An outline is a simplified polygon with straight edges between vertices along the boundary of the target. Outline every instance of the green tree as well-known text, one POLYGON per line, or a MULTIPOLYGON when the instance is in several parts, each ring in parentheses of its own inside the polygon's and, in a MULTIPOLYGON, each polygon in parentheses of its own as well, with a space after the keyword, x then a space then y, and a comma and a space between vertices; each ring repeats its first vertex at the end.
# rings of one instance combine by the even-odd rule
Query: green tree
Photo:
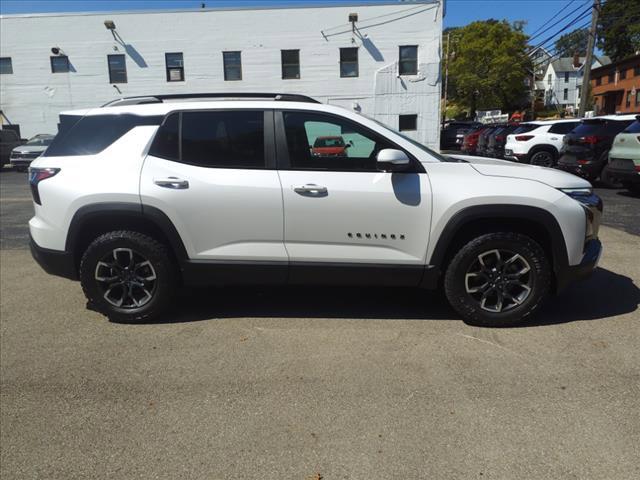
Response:
POLYGON ((610 56, 614 62, 632 55, 636 52, 640 50, 640 2, 637 0, 608 0, 602 5, 597 26, 597 44, 599 48, 603 50, 606 55, 610 56))
POLYGON ((517 28, 522 26, 518 22, 515 27, 506 21, 488 20, 475 22, 451 32, 451 49, 454 53, 450 57, 449 69, 450 81, 449 97, 461 105, 467 107, 472 115, 479 109, 498 108, 509 110, 523 106, 527 103, 528 87, 524 84, 532 66, 530 58, 527 54, 527 36, 517 28))
POLYGON ((589 30, 585 28, 575 30, 560 37, 555 41, 555 45, 556 55, 563 57, 568 57, 572 56, 576 53, 581 56, 586 56, 587 44, 589 36, 589 30))

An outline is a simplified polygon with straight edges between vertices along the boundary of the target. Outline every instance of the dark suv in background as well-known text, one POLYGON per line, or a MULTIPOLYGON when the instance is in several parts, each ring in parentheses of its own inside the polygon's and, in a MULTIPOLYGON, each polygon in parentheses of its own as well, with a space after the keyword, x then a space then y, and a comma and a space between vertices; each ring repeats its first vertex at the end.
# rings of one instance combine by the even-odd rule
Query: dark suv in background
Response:
POLYGON ((9 162, 11 152, 14 148, 19 146, 23 144, 24 142, 20 137, 16 131, 8 129, 0 129, 0 168, 9 162))
POLYGON ((445 124, 445 126, 441 131, 440 146, 441 150, 450 150, 454 149, 459 150, 462 146, 464 136, 470 132, 483 125, 477 122, 476 122, 455 121, 445 124))
POLYGON ((578 175, 592 182, 598 178, 605 183, 610 183, 607 172, 603 170, 608 161, 608 154, 616 135, 621 132, 635 120, 635 115, 612 115, 585 119, 581 120, 580 124, 565 136, 559 159, 556 168, 578 175))
POLYGON ((489 135, 487 141, 486 156, 500 159, 504 158, 506 141, 507 135, 511 134, 518 128, 518 124, 510 124, 499 128, 489 135))

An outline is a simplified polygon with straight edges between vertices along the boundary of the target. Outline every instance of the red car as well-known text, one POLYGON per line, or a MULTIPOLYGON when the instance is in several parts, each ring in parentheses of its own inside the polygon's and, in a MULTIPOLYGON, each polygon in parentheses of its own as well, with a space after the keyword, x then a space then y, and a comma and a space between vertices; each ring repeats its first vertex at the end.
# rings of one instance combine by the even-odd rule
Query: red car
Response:
POLYGON ((461 152, 470 155, 474 155, 476 152, 479 136, 486 130, 486 126, 475 130, 469 133, 464 136, 463 143, 461 148, 461 152))
POLYGON ((341 136, 320 136, 322 137, 317 137, 312 148, 312 155, 325 157, 328 156, 346 156, 346 150, 348 147, 341 136))

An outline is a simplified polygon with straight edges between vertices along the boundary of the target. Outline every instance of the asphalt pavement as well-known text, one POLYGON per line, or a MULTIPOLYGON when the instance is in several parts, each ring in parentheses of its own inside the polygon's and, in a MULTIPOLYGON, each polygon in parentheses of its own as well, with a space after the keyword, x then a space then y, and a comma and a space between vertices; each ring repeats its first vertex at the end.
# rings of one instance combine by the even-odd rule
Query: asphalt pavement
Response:
POLYGON ((182 292, 170 317, 160 323, 133 325, 112 323, 87 308, 79 284, 45 274, 32 260, 26 247, 26 222, 32 211, 25 175, 3 171, 0 182, 0 479, 152 478, 165 479, 587 479, 628 479, 640 477, 640 288, 638 217, 639 199, 610 191, 601 236, 606 249, 600 266, 591 278, 572 286, 559 297, 551 299, 529 326, 511 329, 480 329, 460 322, 439 295, 408 289, 207 289, 182 292))

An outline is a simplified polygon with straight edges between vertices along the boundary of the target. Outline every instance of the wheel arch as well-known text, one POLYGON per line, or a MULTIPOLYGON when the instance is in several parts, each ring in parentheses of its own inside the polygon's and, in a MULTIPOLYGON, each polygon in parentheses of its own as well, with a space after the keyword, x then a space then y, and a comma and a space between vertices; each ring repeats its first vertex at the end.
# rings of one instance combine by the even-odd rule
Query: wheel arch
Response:
MULTIPOLYGON (((541 208, 523 205, 496 205, 480 205, 465 208, 453 215, 443 230, 430 257, 429 265, 437 270, 439 279, 456 252, 472 239, 480 235, 500 231, 507 231, 521 233, 529 236, 539 243, 549 258, 554 274, 566 267, 568 263, 566 243, 559 224, 553 214, 541 208)), ((428 287, 434 288, 438 285, 424 285, 428 287)))
POLYGON ((529 156, 531 156, 540 151, 547 151, 551 152, 554 156, 554 160, 557 160, 559 156, 559 152, 558 150, 554 145, 550 144, 539 144, 532 146, 529 152, 529 156))
POLYGON ((175 227, 169 218, 160 210, 154 207, 134 203, 114 202, 87 205, 78 209, 71 220, 66 239, 65 250, 73 255, 75 267, 77 271, 83 253, 91 242, 101 234, 116 230, 130 230, 149 235, 168 246, 179 267, 188 257, 185 247, 175 227))

